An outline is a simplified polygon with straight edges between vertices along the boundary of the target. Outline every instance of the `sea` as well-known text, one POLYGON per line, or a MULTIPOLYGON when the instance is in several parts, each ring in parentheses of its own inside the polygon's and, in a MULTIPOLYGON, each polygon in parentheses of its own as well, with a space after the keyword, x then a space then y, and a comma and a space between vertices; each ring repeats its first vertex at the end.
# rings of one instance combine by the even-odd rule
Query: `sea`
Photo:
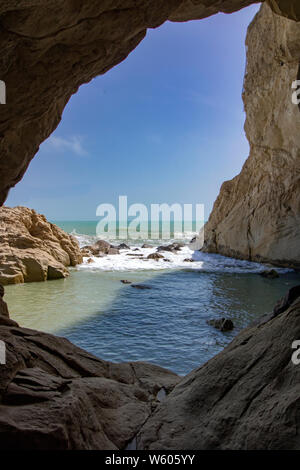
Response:
POLYGON ((149 233, 140 233, 138 239, 128 239, 123 232, 121 241, 110 234, 96 235, 96 221, 53 221, 59 226, 76 237, 81 247, 91 244, 101 237, 114 245, 125 243, 131 248, 102 258, 85 258, 82 264, 70 269, 70 276, 65 279, 7 286, 5 298, 9 306, 11 317, 23 326, 52 333, 66 338, 78 346, 105 360, 116 362, 147 361, 161 366, 183 375, 200 366, 222 350, 241 330, 266 313, 271 312, 276 302, 293 286, 299 284, 300 275, 292 270, 276 268, 281 276, 275 279, 267 279, 258 274, 271 266, 229 258, 220 255, 203 253, 194 249, 190 242, 197 232, 180 230, 175 225, 166 239, 149 239, 149 233), (164 252, 164 260, 144 260, 160 245, 166 245, 175 242, 183 243, 184 247, 176 253, 164 252), (208 324, 209 319, 230 318, 234 324, 234 330, 223 333, 208 324), (145 286, 143 290, 132 285, 145 286), (152 247, 141 248, 146 243, 152 247), (122 280, 132 282, 125 285, 122 280), (184 261, 192 258, 193 262, 184 261))

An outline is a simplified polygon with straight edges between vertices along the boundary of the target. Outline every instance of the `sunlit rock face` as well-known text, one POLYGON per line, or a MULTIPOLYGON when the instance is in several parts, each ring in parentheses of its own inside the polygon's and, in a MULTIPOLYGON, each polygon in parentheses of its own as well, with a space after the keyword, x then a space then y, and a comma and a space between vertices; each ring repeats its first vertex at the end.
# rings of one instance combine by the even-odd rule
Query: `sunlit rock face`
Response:
POLYGON ((300 262, 300 114, 298 106, 292 102, 292 84, 297 78, 299 72, 300 54, 300 23, 285 19, 274 14, 268 6, 264 5, 249 27, 247 38, 247 65, 243 95, 246 114, 245 131, 250 144, 250 155, 239 175, 223 184, 206 228, 204 250, 256 261, 268 261, 279 265, 300 268, 300 262))
MULTIPOLYGON (((0 19, 1 23, 0 38, 0 79, 5 81, 7 88, 7 104, 1 107, 0 132, 0 205, 5 201, 9 189, 21 179, 31 160, 38 150, 40 144, 52 133, 59 123, 64 108, 72 94, 76 92, 80 85, 105 72, 126 58, 145 36, 147 28, 156 28, 167 20, 180 21, 203 18, 221 11, 230 13, 256 2, 252 0, 155 0, 104 0, 100 1, 68 0, 62 2, 58 0, 3 0, 0 6, 0 19)), ((300 17, 296 0, 285 1, 272 0, 273 7, 282 13, 300 17)))
MULTIPOLYGON (((167 20, 180 21, 203 18, 221 11, 230 13, 257 2, 250 0, 141 0, 106 0, 100 1, 69 0, 62 2, 58 0, 7 0, 1 2, 0 9, 0 79, 6 83, 6 104, 0 106, 0 205, 4 203, 10 188, 20 181, 41 143, 52 133, 59 123, 63 110, 71 96, 80 85, 105 72, 126 58, 145 36, 147 29, 158 27, 167 20)), ((290 261, 286 254, 286 242, 294 241, 295 213, 298 199, 292 195, 295 185, 295 165, 291 162, 297 152, 289 147, 296 147, 298 138, 296 130, 298 117, 288 98, 290 82, 295 75, 298 50, 299 26, 272 15, 269 11, 266 15, 268 25, 253 26, 247 42, 254 47, 248 56, 248 72, 245 85, 245 104, 248 115, 246 128, 252 147, 251 159, 244 168, 256 166, 257 179, 268 185, 277 180, 275 172, 279 172, 280 191, 270 186, 267 193, 260 190, 251 170, 252 179, 244 169, 245 178, 241 177, 224 186, 207 230, 207 249, 247 257, 258 257, 290 261), (250 217, 252 193, 257 190, 257 197, 270 198, 273 206, 269 219, 257 211, 250 217), (242 221, 235 201, 248 190, 249 181, 251 185, 243 210, 250 204, 242 221), (220 228, 228 232, 235 217, 239 217, 231 241, 219 237, 220 228), (260 234, 261 216, 268 222, 274 214, 278 223, 275 228, 265 223, 264 230, 273 232, 260 234), (234 234, 241 230, 239 238, 255 239, 242 246, 236 245, 234 234), (286 131, 285 118, 294 123, 280 142, 280 134, 286 131), (267 119, 262 127, 260 110, 267 119), (278 232, 281 221, 285 226, 284 232, 278 232), (273 241, 282 236, 280 247, 273 241), (282 177, 283 167, 290 176, 282 177), (282 163, 282 171, 279 163, 275 164, 276 159, 282 163), (277 66, 282 59, 284 67, 277 66), (262 139, 261 129, 266 129, 262 139), (285 237, 285 231, 293 233, 285 237), (264 155, 272 147, 272 152, 264 155)), ((300 20, 299 0, 270 0, 273 9, 278 13, 300 20)), ((266 206, 263 198, 259 204, 266 206)))
POLYGON ((67 267, 81 263, 83 258, 77 241, 73 236, 66 233, 57 226, 47 221, 43 215, 39 214, 33 210, 23 207, 10 208, 6 207, 0 207, 0 285, 14 284, 26 282, 37 282, 63 278, 68 275, 67 267))

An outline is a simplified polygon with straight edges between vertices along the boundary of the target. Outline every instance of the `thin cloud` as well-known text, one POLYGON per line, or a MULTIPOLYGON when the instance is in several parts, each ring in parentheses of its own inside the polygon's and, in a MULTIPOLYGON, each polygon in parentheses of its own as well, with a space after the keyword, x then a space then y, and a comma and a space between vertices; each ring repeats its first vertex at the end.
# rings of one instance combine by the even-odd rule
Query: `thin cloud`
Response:
POLYGON ((78 136, 72 136, 68 138, 57 137, 55 136, 50 136, 47 141, 47 145, 59 151, 70 151, 75 154, 79 156, 84 156, 88 155, 88 153, 84 148, 82 144, 82 139, 78 136))

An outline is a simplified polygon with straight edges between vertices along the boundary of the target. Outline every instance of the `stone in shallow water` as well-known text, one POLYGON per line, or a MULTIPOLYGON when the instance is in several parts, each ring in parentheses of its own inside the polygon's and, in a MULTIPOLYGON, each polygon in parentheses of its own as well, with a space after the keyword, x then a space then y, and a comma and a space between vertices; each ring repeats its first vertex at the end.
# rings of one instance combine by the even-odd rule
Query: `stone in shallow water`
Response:
POLYGON ((232 320, 224 318, 220 318, 222 319, 216 319, 208 320, 207 323, 217 329, 218 329, 223 332, 227 331, 231 331, 234 327, 232 320))
POLYGON ((130 249, 130 248, 127 244, 123 243, 121 243, 118 247, 118 249, 130 249))
POLYGON ((143 284, 131 284, 131 287, 142 290, 149 289, 151 289, 151 287, 143 284))
POLYGON ((158 253, 153 253, 149 255, 148 254, 147 259, 152 259, 158 261, 159 259, 163 259, 164 257, 164 256, 158 253))
POLYGON ((279 276, 278 272, 274 269, 270 269, 272 270, 267 270, 263 271, 260 273, 259 274, 263 277, 270 279, 274 279, 279 277, 279 276))

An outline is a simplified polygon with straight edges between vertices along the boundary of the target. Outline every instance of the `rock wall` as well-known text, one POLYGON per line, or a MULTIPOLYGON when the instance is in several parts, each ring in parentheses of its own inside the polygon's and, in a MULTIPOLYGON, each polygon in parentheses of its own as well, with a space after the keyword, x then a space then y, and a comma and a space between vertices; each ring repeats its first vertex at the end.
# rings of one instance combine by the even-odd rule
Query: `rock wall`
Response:
MULTIPOLYGON (((80 85, 105 72, 126 58, 145 36, 148 28, 156 28, 167 20, 180 21, 204 18, 220 11, 230 13, 256 2, 252 0, 175 0, 104 0, 100 1, 70 0, 3 0, 0 5, 0 79, 5 81, 7 90, 7 104, 0 107, 0 206, 4 203, 10 188, 20 181, 40 145, 55 129, 59 123, 64 108, 73 93, 77 91, 80 85)), ((270 0, 273 8, 280 13, 299 20, 300 16, 298 0, 270 0)))
POLYGON ((191 449, 208 450, 267 450, 300 449, 300 437, 298 431, 300 420, 300 365, 295 365, 291 360, 293 352, 292 343, 300 337, 300 285, 295 290, 296 295, 291 306, 287 302, 278 316, 274 308, 275 318, 263 324, 243 330, 227 348, 204 365, 187 375, 174 389, 164 402, 160 404, 142 428, 137 439, 138 449, 185 450, 191 449))
POLYGON ((256 261, 266 261, 282 266, 300 268, 300 110, 292 101, 292 82, 297 79, 300 61, 300 24, 275 15, 268 6, 264 5, 249 27, 247 38, 247 66, 244 85, 243 97, 246 114, 245 131, 250 144, 250 154, 240 174, 232 180, 224 183, 205 229, 204 251, 215 252, 230 256, 256 261))
MULTIPOLYGON (((159 403, 157 394, 163 388, 168 394, 179 381, 179 377, 175 374, 154 365, 143 363, 130 363, 116 364, 103 361, 73 345, 65 339, 19 327, 16 323, 5 316, 0 316, 0 338, 6 344, 6 365, 1 364, 0 387, 0 450, 68 450, 72 449, 101 450, 123 449, 131 441, 159 403)), ((2 299, 0 294, 0 313, 2 299)))
POLYGON ((65 232, 55 225, 48 222, 44 216, 37 213, 33 210, 23 207, 10 208, 6 207, 0 207, 0 283, 4 285, 26 282, 41 281, 66 277, 68 274, 67 266, 74 266, 82 261, 82 255, 78 244, 75 238, 65 232))
POLYGON ((6 365, 1 365, 0 386, 0 450, 56 450, 79 449, 94 450, 125 449, 130 443, 131 449, 189 450, 194 449, 300 449, 300 437, 298 432, 300 420, 300 366, 292 363, 292 343, 300 337, 300 285, 291 291, 276 307, 269 320, 241 332, 227 348, 207 363, 183 378, 157 366, 145 363, 130 363, 116 364, 103 361, 74 346, 65 339, 20 327, 6 315, 1 315, 3 289, 0 293, 0 340, 6 343, 6 365))

